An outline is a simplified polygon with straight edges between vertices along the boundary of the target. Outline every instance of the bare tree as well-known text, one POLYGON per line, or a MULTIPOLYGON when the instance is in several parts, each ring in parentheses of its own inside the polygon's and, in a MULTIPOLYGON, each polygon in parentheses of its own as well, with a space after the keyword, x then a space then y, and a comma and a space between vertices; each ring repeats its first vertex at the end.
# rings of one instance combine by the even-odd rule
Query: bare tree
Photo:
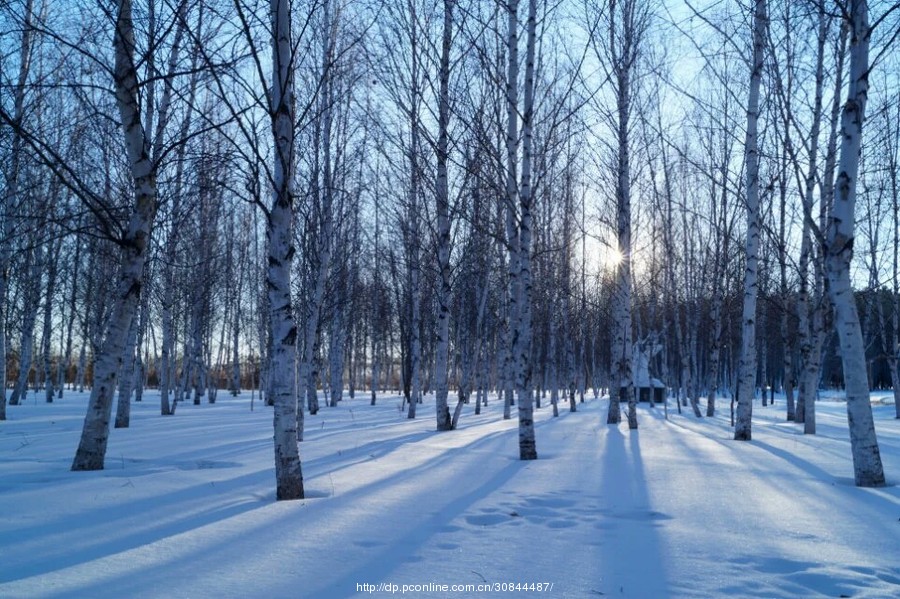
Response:
POLYGON ((2 229, 0 229, 0 420, 6 420, 6 393, 7 335, 8 305, 7 300, 10 278, 10 271, 13 254, 12 247, 15 224, 14 215, 18 208, 19 182, 22 170, 24 141, 20 131, 25 115, 25 99, 31 66, 34 31, 32 25, 34 5, 33 0, 26 0, 23 13, 19 51, 19 69, 13 93, 14 99, 10 125, 12 138, 8 169, 6 173, 6 189, 2 197, 2 229))
POLYGON ((268 269, 267 280, 271 334, 273 339, 271 392, 274 405, 276 496, 279 501, 304 498, 303 482, 297 442, 297 389, 294 378, 297 331, 291 295, 291 266, 294 253, 293 236, 294 201, 293 182, 295 163, 294 125, 295 121, 294 72, 295 48, 292 39, 291 0, 273 0, 271 4, 271 17, 273 42, 270 113, 274 143, 273 194, 272 204, 267 214, 268 269))
POLYGON ((437 159, 436 186, 436 201, 438 244, 438 267, 440 279, 440 287, 438 293, 438 326, 435 371, 436 377, 435 388, 437 431, 451 430, 452 426, 448 403, 449 387, 448 383, 450 318, 451 283, 450 262, 450 224, 448 173, 449 145, 448 133, 450 112, 450 93, 449 89, 450 69, 450 54, 452 37, 454 0, 444 0, 443 28, 439 69, 438 122, 438 134, 436 148, 437 159))
POLYGON ((834 306, 836 326, 840 343, 847 400, 848 420, 856 486, 873 487, 885 486, 885 478, 871 408, 864 347, 860 323, 850 278, 850 265, 853 253, 856 197, 862 136, 870 74, 869 53, 871 30, 869 25, 868 4, 866 0, 850 0, 846 16, 850 39, 850 57, 847 96, 841 115, 841 139, 838 175, 835 184, 834 200, 830 210, 825 242, 826 246, 825 263, 830 295, 834 306))
POLYGON ((104 339, 94 365, 94 381, 80 442, 72 466, 72 470, 95 470, 103 468, 109 430, 109 423, 115 384, 129 330, 137 308, 151 231, 157 208, 156 169, 150 155, 151 143, 142 127, 138 76, 136 71, 134 26, 131 0, 120 0, 116 6, 114 36, 115 62, 114 73, 115 93, 133 185, 134 204, 121 245, 121 259, 116 291, 104 339))
POLYGON ((753 36, 750 85, 747 113, 747 125, 745 141, 745 163, 747 214, 743 310, 741 322, 741 359, 737 391, 738 403, 734 440, 750 440, 752 409, 756 386, 757 357, 756 342, 756 320, 758 285, 758 266, 760 218, 759 213, 759 157, 758 122, 760 110, 760 90, 762 79, 767 21, 766 0, 756 0, 753 19, 753 36))

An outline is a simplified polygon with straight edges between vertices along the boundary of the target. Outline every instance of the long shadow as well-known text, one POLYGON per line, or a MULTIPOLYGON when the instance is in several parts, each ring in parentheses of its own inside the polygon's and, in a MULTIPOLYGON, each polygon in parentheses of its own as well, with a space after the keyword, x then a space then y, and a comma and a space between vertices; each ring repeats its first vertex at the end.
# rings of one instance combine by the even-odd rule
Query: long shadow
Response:
MULTIPOLYGON (((172 517, 186 507, 186 501, 193 505, 202 500, 202 491, 210 486, 209 481, 167 493, 130 501, 128 512, 118 506, 113 508, 119 516, 112 519, 89 507, 79 514, 46 521, 10 531, 20 538, 38 538, 55 534, 62 530, 78 539, 79 530, 90 531, 102 520, 113 531, 115 520, 128 520, 136 513, 147 513, 147 522, 152 522, 154 510, 166 505, 163 522, 130 532, 125 526, 117 528, 122 534, 113 540, 105 536, 79 549, 77 553, 52 553, 36 558, 32 555, 29 560, 6 572, 0 571, 0 584, 48 573, 106 557, 148 544, 253 510, 270 505, 270 498, 248 498, 261 488, 268 488, 271 474, 267 468, 216 483, 216 494, 209 498, 211 502, 220 501, 222 493, 228 493, 239 502, 203 511, 191 510, 182 517, 172 517)), ((414 468, 400 471, 346 495, 363 497, 375 489, 388 485, 396 478, 405 478, 423 470, 440 467, 445 461, 455 459, 457 452, 489 442, 508 431, 500 431, 477 439, 472 443, 444 452, 435 459, 414 468)), ((326 468, 331 455, 303 462, 307 480, 347 468, 354 464, 345 464, 335 469, 317 472, 321 468, 326 468)), ((391 446, 390 453, 437 433, 419 432, 381 443, 391 446)), ((139 468, 131 473, 137 478, 140 472, 139 468)), ((104 476, 106 471, 93 476, 104 476)))
POLYGON ((470 492, 457 496, 431 516, 402 536, 392 541, 390 545, 378 547, 377 551, 373 551, 373 557, 359 565, 336 582, 341 588, 327 587, 315 589, 311 596, 342 598, 354 598, 358 596, 354 582, 372 580, 372 572, 381 573, 380 580, 389 579, 391 573, 415 553, 417 549, 425 545, 438 530, 462 514, 474 503, 500 488, 515 476, 528 462, 511 461, 491 478, 470 492))
MULTIPOLYGON (((427 541, 437 528, 456 517, 474 502, 511 479, 527 462, 511 460, 495 476, 476 489, 454 499, 435 515, 388 546, 378 546, 373 558, 342 578, 341 588, 303 589, 301 597, 357 597, 355 586, 351 589, 348 581, 371 579, 371 571, 389 572, 403 562, 404 557, 411 555, 416 549, 427 541)), ((330 498, 316 501, 335 502, 330 505, 322 503, 318 507, 331 510, 340 510, 342 505, 363 503, 375 493, 403 480, 412 479, 426 471, 440 471, 446 462, 457 459, 459 452, 465 452, 484 444, 493 442, 507 431, 500 431, 481 437, 472 442, 444 452, 434 458, 412 468, 393 472, 388 476, 330 498)), ((103 596, 114 590, 117 596, 128 596, 145 591, 146 578, 123 574, 94 582, 77 589, 77 597, 103 596)), ((291 530, 297 527, 297 510, 286 510, 275 519, 267 518, 261 526, 269 530, 291 530)), ((240 537, 255 538, 260 531, 253 528, 241 530, 240 537)), ((177 563, 192 562, 193 553, 177 557, 177 563)), ((271 506, 271 500, 257 503, 259 507, 271 506)), ((445 495, 452 496, 452 488, 448 488, 445 495)), ((421 503, 409 503, 411 510, 421 503)), ((261 581, 260 588, 264 588, 269 581, 261 581)), ((194 527, 185 527, 184 532, 194 527)), ((377 518, 378 514, 372 514, 372 518, 377 518)), ((156 567, 164 568, 164 564, 156 567)))
POLYGON ((790 452, 759 440, 754 440, 752 445, 766 451, 796 467, 803 471, 812 475, 824 482, 835 482, 838 478, 834 474, 827 471, 807 460, 801 458, 790 452))
MULTIPOLYGON (((805 472, 815 477, 819 482, 831 484, 849 499, 858 502, 868 503, 878 513, 883 513, 897 506, 900 501, 900 489, 894 481, 889 479, 887 486, 878 488, 864 488, 856 487, 852 478, 836 476, 820 467, 785 450, 766 443, 756 441, 755 445, 805 472), (888 498, 893 496, 893 500, 888 498)), ((852 464, 848 464, 848 475, 852 468, 852 464)))
MULTIPOLYGON (((445 435, 452 436, 456 431, 442 433, 429 429, 409 433, 400 437, 393 437, 383 440, 375 440, 340 452, 340 457, 347 462, 327 472, 334 473, 360 463, 379 458, 384 458, 407 445, 432 438, 436 435, 445 435)), ((304 460, 304 466, 310 473, 322 463, 327 463, 335 454, 304 460)), ((483 422, 462 422, 458 430, 464 430, 493 425, 493 421, 487 420, 483 422)), ((541 420, 535 423, 535 428, 542 428, 567 417, 570 413, 566 411, 561 413, 559 418, 541 420)), ((499 434, 517 435, 517 428, 511 427, 511 429, 492 433, 489 438, 499 434)), ((332 431, 327 437, 342 433, 351 433, 354 429, 345 429, 340 431, 332 431)), ((312 436, 308 442, 315 442, 319 437, 312 436)), ((393 423, 388 427, 395 427, 403 423, 393 423)), ((371 427, 361 429, 370 431, 371 427)), ((516 421, 514 416, 511 421, 516 421)))
MULTIPOLYGON (((337 498, 343 501, 357 501, 364 500, 369 495, 379 490, 390 486, 396 482, 411 478, 422 472, 429 471, 441 471, 444 464, 457 459, 459 454, 476 449, 481 445, 488 444, 509 432, 507 431, 497 431, 478 438, 467 444, 454 448, 448 449, 431 459, 410 468, 399 469, 386 476, 348 492, 342 492, 337 498)), ((324 476, 332 472, 330 471, 317 475, 324 476)), ((514 463, 522 463, 514 460, 510 456, 510 460, 514 463)))
POLYGON ((396 437, 392 437, 382 440, 375 440, 349 449, 312 458, 307 458, 303 460, 304 473, 314 474, 319 467, 334 463, 336 458, 343 463, 328 469, 328 473, 335 473, 363 462, 385 457, 405 446, 425 439, 437 433, 433 431, 419 431, 396 437))
MULTIPOLYGON (((104 515, 87 506, 78 514, 48 520, 12 531, 19 538, 50 537, 64 529, 66 537, 79 538, 79 531, 90 532, 100 520, 104 525, 103 537, 89 540, 75 552, 61 547, 40 556, 31 555, 28 560, 0 574, 0 584, 46 574, 98 560, 267 506, 270 502, 268 497, 259 497, 257 490, 268 487, 269 469, 262 469, 216 482, 216 492, 210 495, 203 490, 211 485, 209 481, 157 495, 129 500, 127 512, 122 504, 114 506, 104 515), (146 514, 146 525, 131 531, 126 522, 140 512, 146 514), (211 505, 207 510, 195 509, 206 497, 211 505), (154 513, 163 515, 158 524, 153 524, 154 513), (227 493, 233 500, 223 501, 223 493, 227 493)), ((369 493, 389 485, 397 478, 414 476, 416 472, 439 467, 447 461, 454 459, 458 454, 492 441, 501 436, 516 435, 516 429, 512 428, 479 437, 472 442, 450 449, 421 465, 375 481, 346 495, 362 499, 369 493)), ((433 431, 415 431, 403 436, 369 443, 342 453, 344 463, 326 471, 332 473, 369 459, 374 451, 383 457, 437 434, 433 431)), ((452 502, 437 518, 452 519, 475 500, 508 480, 523 464, 510 458, 510 463, 490 482, 452 502)), ((137 467, 121 471, 104 471, 93 476, 135 479, 179 467, 164 460, 157 466, 153 460, 141 461, 137 467)), ((303 461, 306 477, 322 475, 335 458, 332 454, 303 461)), ((428 538, 426 532, 414 531, 407 536, 423 542, 428 538)), ((552 420, 536 423, 541 426, 552 420)))
POLYGON ((602 487, 606 517, 601 523, 600 533, 603 537, 602 552, 603 562, 599 568, 604 574, 603 593, 637 597, 640 593, 652 592, 652 596, 665 596, 667 577, 665 559, 657 529, 661 521, 669 519, 669 516, 653 509, 646 482, 646 474, 641 454, 639 431, 629 431, 627 448, 623 433, 618 426, 607 426, 602 466, 602 487), (652 591, 648 586, 648 578, 652 579, 652 591))
MULTIPOLYGON (((429 439, 435 439, 445 436, 450 440, 458 431, 438 432, 429 428, 408 433, 399 437, 389 437, 385 439, 378 439, 356 446, 351 449, 341 450, 338 456, 344 462, 339 465, 329 468, 327 473, 333 474, 355 465, 375 459, 385 458, 409 445, 429 439)), ((317 470, 334 462, 335 453, 303 460, 304 472, 312 476, 326 473, 317 470)), ((497 431, 480 437, 470 444, 463 445, 458 448, 449 450, 451 453, 467 447, 478 445, 483 441, 502 435, 517 435, 517 429, 512 429, 497 431)), ((469 430, 486 426, 491 426, 495 422, 487 420, 482 422, 464 424, 459 427, 459 431, 469 430)), ((314 438, 310 442, 314 442, 318 439, 314 438)), ((537 426, 543 423, 536 423, 537 426)))
POLYGON ((89 539, 75 552, 65 546, 56 548, 41 555, 32 554, 24 561, 6 571, 0 571, 0 583, 10 582, 56 571, 113 555, 247 512, 265 507, 269 502, 247 497, 262 485, 261 477, 268 477, 268 472, 259 471, 216 482, 216 493, 209 497, 212 504, 208 510, 198 510, 195 505, 205 497, 202 489, 210 488, 210 481, 168 493, 129 501, 127 511, 122 504, 113 508, 118 516, 109 520, 109 515, 90 508, 77 515, 46 521, 36 525, 19 528, 13 531, 17 538, 37 538, 53 536, 63 529, 65 536, 85 540, 87 535, 99 522, 104 522, 104 531, 113 531, 95 539, 89 539), (114 524, 118 520, 126 521, 141 513, 146 513, 147 522, 152 522, 155 510, 163 510, 161 523, 136 530, 114 524), (177 516, 185 507, 185 502, 190 502, 192 509, 181 517, 177 516), (223 492, 232 497, 232 501, 222 502, 223 492))

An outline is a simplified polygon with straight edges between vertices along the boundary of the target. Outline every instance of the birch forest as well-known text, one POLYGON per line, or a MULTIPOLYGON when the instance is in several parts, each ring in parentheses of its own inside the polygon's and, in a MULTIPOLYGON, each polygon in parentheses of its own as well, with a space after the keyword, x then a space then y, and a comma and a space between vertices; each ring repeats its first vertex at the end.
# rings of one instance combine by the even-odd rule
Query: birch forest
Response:
POLYGON ((129 407, 157 388, 160 418, 178 418, 182 403, 209 409, 226 393, 272 414, 277 500, 304 498, 301 462, 304 430, 348 398, 373 406, 391 391, 410 420, 424 402, 435 402, 435 435, 451 435, 468 414, 488 412, 518 422, 518 459, 542 456, 537 410, 577 412, 586 398, 610 398, 603 425, 639 428, 639 405, 700 420, 728 413, 736 442, 752 440, 753 409, 774 410, 804 434, 816 435, 816 396, 821 388, 845 389, 855 485, 885 486, 869 392, 889 388, 900 419, 900 49, 900 2, 876 0, 0 0, 0 389, 0 420, 13 420, 24 401, 63 402, 72 390, 90 392, 80 443, 70 456, 72 471, 104 469, 108 438, 129 428, 129 407))

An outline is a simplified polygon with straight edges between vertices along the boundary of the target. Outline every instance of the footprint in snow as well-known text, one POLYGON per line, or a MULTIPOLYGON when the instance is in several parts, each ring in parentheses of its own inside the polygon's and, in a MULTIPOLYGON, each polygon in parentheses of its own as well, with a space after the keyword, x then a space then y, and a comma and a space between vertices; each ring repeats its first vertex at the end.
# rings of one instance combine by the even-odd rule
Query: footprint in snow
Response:
POLYGON ((498 524, 505 521, 508 521, 510 517, 506 514, 492 513, 487 513, 485 514, 466 516, 466 522, 471 525, 476 526, 490 526, 498 524))

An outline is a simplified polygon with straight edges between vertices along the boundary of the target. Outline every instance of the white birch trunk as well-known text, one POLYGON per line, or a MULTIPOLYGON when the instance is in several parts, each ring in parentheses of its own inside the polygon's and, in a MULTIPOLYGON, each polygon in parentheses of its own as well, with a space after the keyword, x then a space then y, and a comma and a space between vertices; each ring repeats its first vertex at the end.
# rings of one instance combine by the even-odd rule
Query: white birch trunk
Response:
POLYGON ((443 30, 439 71, 440 88, 439 95, 436 182, 435 181, 438 244, 437 248, 440 283, 438 294, 438 334, 435 359, 435 380, 436 426, 438 431, 450 430, 452 426, 448 403, 449 386, 449 336, 451 291, 450 270, 450 231, 448 173, 448 133, 450 105, 449 90, 450 62, 454 0, 444 0, 443 30))
POLYGON ((382 308, 382 295, 383 291, 380 256, 380 207, 376 199, 375 209, 374 240, 374 259, 373 282, 374 292, 371 305, 370 328, 370 335, 372 342, 372 359, 370 387, 371 391, 370 405, 374 406, 376 404, 382 365, 381 338, 383 334, 381 326, 382 308))
POLYGON ((86 343, 82 343, 79 354, 78 365, 77 363, 75 382, 75 387, 79 393, 83 393, 85 389, 85 383, 87 359, 86 343))
POLYGON ((555 298, 551 300, 548 348, 548 366, 549 370, 547 378, 547 385, 550 390, 550 400, 553 416, 558 418, 559 412, 558 408, 559 394, 559 374, 560 366, 558 356, 558 352, 560 328, 558 320, 560 307, 556 304, 555 298))
POLYGON ((766 29, 767 25, 766 0, 756 0, 753 21, 753 45, 745 143, 745 158, 747 221, 743 305, 741 323, 741 348, 738 387, 738 402, 736 414, 734 440, 751 440, 751 424, 757 365, 756 351, 756 319, 758 288, 758 266, 760 217, 759 200, 759 158, 758 123, 760 108, 760 90, 764 59, 766 29))
MULTIPOLYGON (((338 307, 332 319, 329 335, 330 339, 329 348, 329 388, 330 394, 329 407, 336 407, 342 398, 345 355, 346 333, 344 322, 344 312, 342 308, 338 307)), ((344 303, 344 294, 342 289, 340 293, 341 298, 336 301, 339 306, 344 303)))
POLYGON ((130 404, 134 378, 134 357, 137 334, 138 318, 133 318, 126 340, 122 358, 122 367, 118 393, 116 413, 114 424, 114 428, 128 428, 130 423, 130 404))
POLYGON ((184 340, 182 352, 181 369, 180 378, 177 377, 177 359, 174 354, 173 348, 173 370, 176 374, 175 379, 175 394, 173 400, 173 406, 175 407, 184 400, 185 396, 188 392, 193 375, 193 368, 194 362, 192 358, 193 354, 193 350, 192 345, 194 337, 191 333, 190 329, 191 317, 186 317, 184 323, 184 340))
MULTIPOLYGON (((54 395, 54 372, 52 366, 52 356, 51 349, 53 324, 52 323, 53 312, 52 305, 54 296, 56 292, 56 286, 60 254, 60 245, 53 249, 52 244, 46 252, 47 283, 43 309, 42 336, 42 344, 41 342, 44 374, 44 390, 46 403, 52 403, 54 395)), ((56 195, 52 191, 50 195, 56 195)))
MULTIPOLYGON (((795 391, 794 378, 795 376, 792 356, 793 352, 793 339, 787 338, 783 335, 782 343, 785 350, 783 358, 783 371, 782 386, 785 396, 787 413, 791 415, 787 420, 792 420, 795 406, 795 391)), ((786 332, 789 330, 789 319, 787 311, 782 312, 781 324, 782 330, 786 332)), ((785 295, 784 300, 788 299, 785 295)), ((773 405, 774 403, 774 394, 773 396, 773 405)))
MULTIPOLYGON (((169 237, 166 242, 166 261, 163 268, 162 313, 162 340, 160 374, 160 413, 164 416, 174 414, 176 404, 170 404, 169 397, 173 389, 177 388, 176 371, 175 340, 176 335, 173 311, 177 281, 174 270, 178 255, 182 210, 185 156, 186 150, 185 144, 176 149, 176 166, 170 213, 172 220, 169 237)), ((157 158, 161 156, 166 122, 166 114, 171 103, 172 93, 172 82, 166 78, 160 116, 156 123, 153 154, 157 158)), ((169 59, 168 70, 170 75, 175 71, 186 20, 183 15, 177 22, 172 52, 169 59)), ((193 111, 188 109, 181 123, 180 136, 183 140, 189 133, 193 111)), ((193 104, 196 92, 198 77, 195 72, 190 79, 187 104, 193 104)), ((199 57, 195 55, 191 68, 196 69, 199 57)), ((187 3, 183 3, 178 10, 187 11, 187 3)))
POLYGON ((707 396, 707 404, 706 417, 715 417, 715 400, 718 388, 719 378, 722 326, 722 298, 718 288, 721 280, 718 262, 723 258, 719 255, 714 270, 716 274, 714 281, 715 289, 713 290, 712 307, 711 313, 712 327, 710 343, 710 351, 707 396))
MULTIPOLYGON (((306 396, 306 407, 313 416, 319 411, 314 369, 315 351, 317 347, 316 341, 321 319, 321 311, 324 301, 327 278, 331 263, 331 251, 332 219, 330 214, 324 214, 325 223, 320 235, 320 242, 318 248, 318 261, 316 273, 315 285, 304 328, 304 343, 300 366, 301 392, 301 397, 306 396)), ((330 206, 322 209, 330 211, 330 206)), ((329 202, 324 203, 327 207, 329 202)))
POLYGON ((409 103, 410 137, 409 153, 410 181, 407 211, 407 224, 409 228, 407 254, 408 266, 407 275, 409 287, 409 332, 410 369, 409 373, 410 393, 407 417, 411 419, 415 418, 417 405, 422 399, 422 349, 421 330, 422 326, 421 303, 421 251, 419 202, 420 186, 419 150, 420 146, 420 107, 422 90, 419 89, 420 81, 420 71, 418 39, 418 19, 415 3, 409 3, 411 26, 411 68, 410 79, 411 83, 409 103))
POLYGON ((116 291, 100 351, 94 362, 94 381, 80 442, 72 466, 72 470, 98 470, 103 468, 109 432, 109 424, 116 379, 129 329, 137 307, 151 231, 157 208, 156 175, 147 140, 142 130, 138 97, 139 87, 135 66, 135 46, 131 0, 119 0, 114 38, 115 59, 114 78, 117 103, 134 190, 134 206, 121 248, 121 257, 116 291))
POLYGON ((528 9, 523 117, 522 121, 523 145, 522 171, 519 199, 521 221, 519 228, 519 286, 520 291, 518 337, 514 347, 517 363, 517 385, 519 444, 520 460, 537 459, 534 423, 533 417, 534 403, 532 352, 532 278, 531 267, 532 209, 533 194, 532 181, 535 53, 536 39, 536 0, 529 0, 528 9))
MULTIPOLYGON (((568 392, 570 412, 577 412, 577 405, 574 398, 575 378, 575 353, 574 340, 571 331, 573 316, 571 276, 571 268, 572 232, 574 217, 574 197, 571 172, 567 169, 564 181, 564 196, 563 247, 561 275, 562 281, 562 298, 561 315, 562 321, 559 328, 565 358, 563 363, 560 367, 564 372, 562 382, 558 382, 558 386, 563 390, 564 399, 568 392)), ((571 147, 568 151, 571 156, 571 147)))
POLYGON ((809 356, 809 361, 806 366, 803 374, 805 378, 804 387, 806 396, 804 402, 804 434, 816 434, 816 429, 815 402, 816 402, 821 368, 822 354, 826 334, 825 327, 825 303, 823 274, 821 264, 817 271, 816 296, 819 298, 813 310, 810 326, 810 332, 811 346, 809 356))
POLYGON ((34 0, 25 0, 20 51, 19 71, 14 91, 13 124, 11 136, 10 161, 6 184, 6 190, 3 196, 3 207, 0 249, 0 421, 6 420, 6 395, 7 333, 6 326, 8 314, 8 306, 7 299, 12 258, 12 242, 14 231, 13 215, 17 209, 20 168, 23 141, 18 130, 24 117, 26 85, 30 71, 32 38, 34 33, 32 28, 33 8, 34 0))
MULTIPOLYGON (((825 339, 825 320, 826 312, 830 307, 825 298, 825 249, 819 244, 815 244, 819 247, 810 260, 813 268, 815 285, 812 295, 815 301, 809 300, 809 336, 810 352, 801 374, 802 390, 797 404, 795 421, 804 423, 804 432, 815 432, 815 402, 819 385, 822 357, 822 350, 825 339)), ((821 195, 817 227, 820 234, 827 229, 827 214, 834 200, 838 131, 841 113, 841 96, 843 88, 844 63, 848 29, 842 26, 837 46, 837 61, 830 121, 831 124, 821 185, 821 195)), ((812 213, 810 213, 810 229, 814 226, 812 213)))
POLYGON ((236 396, 240 394, 241 388, 241 365, 239 352, 240 348, 241 313, 240 302, 240 286, 236 299, 236 312, 232 329, 232 342, 231 379, 229 387, 232 396, 236 396))
POLYGON ((144 390, 145 370, 145 364, 143 356, 144 340, 144 336, 147 329, 149 317, 149 293, 143 293, 138 322, 134 375, 134 384, 135 402, 141 402, 144 390))
POLYGON ((304 492, 297 437, 297 412, 298 406, 294 364, 296 351, 297 329, 294 319, 291 295, 291 266, 294 253, 293 240, 293 183, 295 160, 293 57, 290 0, 271 0, 271 15, 274 39, 273 44, 270 114, 274 141, 273 202, 267 221, 268 260, 267 277, 270 328, 272 341, 270 380, 269 387, 274 407, 274 447, 277 500, 302 499, 304 492))
POLYGON ((834 307, 836 329, 839 337, 847 399, 847 408, 855 482, 858 487, 884 487, 885 477, 875 430, 870 400, 862 333, 850 278, 850 266, 853 252, 856 192, 868 87, 870 30, 868 22, 867 0, 850 0, 850 67, 847 97, 841 116, 841 140, 838 176, 835 183, 834 198, 827 228, 825 262, 830 294, 834 307))
POLYGON ((73 271, 71 283, 72 286, 68 304, 68 318, 66 326, 66 336, 64 344, 64 353, 59 365, 59 369, 57 389, 57 398, 62 400, 65 380, 72 363, 73 341, 74 324, 76 319, 75 315, 80 269, 80 257, 81 245, 80 240, 76 240, 75 254, 73 260, 73 271))
POLYGON ((204 308, 203 303, 203 291, 195 290, 192 304, 190 320, 190 352, 185 354, 185 362, 190 361, 190 367, 191 377, 185 376, 184 385, 185 393, 189 395, 190 387, 194 387, 193 400, 193 405, 200 405, 202 396, 206 393, 203 383, 205 366, 202 356, 203 351, 202 322, 204 308))
MULTIPOLYGON (((381 361, 380 348, 375 330, 376 324, 370 323, 372 329, 371 333, 372 347, 372 356, 370 386, 370 406, 376 405, 379 382, 379 378, 381 374, 381 361)), ((380 286, 376 286, 376 294, 379 292, 380 286)))
POLYGON ((28 380, 34 357, 34 332, 39 305, 41 273, 41 261, 34 257, 35 248, 27 250, 24 272, 29 272, 29 280, 25 282, 24 303, 19 359, 19 373, 14 387, 9 399, 9 405, 18 405, 26 399, 28 387, 28 380))
MULTIPOLYGON (((823 8, 820 4, 819 13, 817 48, 816 84, 809 147, 809 166, 806 176, 802 207, 804 217, 799 268, 800 284, 797 309, 799 323, 798 338, 800 346, 801 365, 799 398, 797 409, 792 413, 793 405, 788 404, 788 420, 795 420, 804 422, 804 433, 811 434, 815 432, 815 419, 814 404, 819 375, 822 334, 822 280, 821 255, 813 256, 813 238, 814 218, 813 214, 814 192, 817 181, 818 143, 820 133, 824 83, 824 51, 827 34, 827 22, 823 8), (815 277, 817 281, 815 299, 809 296, 809 264, 814 260, 815 277), (810 310, 814 315, 810 321, 810 310)), ((838 59, 836 89, 840 91, 843 69, 843 56, 838 59)), ((834 170, 829 164, 826 168, 826 176, 834 170)), ((832 186, 829 182, 825 184, 826 190, 832 186)), ((823 193, 823 203, 827 194, 823 193)))
POLYGON ((240 395, 241 389, 240 335, 242 324, 242 299, 244 292, 244 278, 246 273, 247 263, 245 259, 247 248, 244 239, 243 233, 246 229, 242 227, 242 238, 236 245, 240 253, 236 268, 237 272, 237 279, 236 286, 233 292, 234 312, 231 327, 231 357, 229 383, 229 390, 232 396, 240 395))
POLYGON ((627 418, 629 429, 638 429, 636 411, 635 390, 633 384, 632 343, 632 278, 631 274, 632 254, 631 231, 631 181, 629 135, 629 128, 631 93, 631 74, 629 66, 619 64, 617 76, 618 95, 617 100, 618 117, 617 144, 617 182, 616 191, 617 213, 617 236, 619 259, 616 274, 614 327, 616 352, 613 364, 613 383, 617 386, 619 394, 624 393, 628 406, 627 418))
POLYGON ((164 299, 161 311, 162 329, 162 335, 160 367, 160 391, 161 401, 160 410, 162 416, 172 415, 173 411, 169 399, 170 391, 172 380, 172 362, 173 330, 174 326, 172 321, 171 302, 167 302, 164 299))
POLYGON ((614 83, 616 94, 615 130, 616 168, 616 230, 618 258, 613 303, 612 385, 607 424, 617 424, 621 417, 619 402, 624 398, 628 403, 627 417, 629 429, 638 429, 635 391, 633 383, 632 344, 632 245, 631 201, 630 124, 634 76, 643 24, 638 2, 623 2, 620 6, 610 5, 608 51, 611 58, 614 83))
MULTIPOLYGON (((317 374, 314 363, 323 305, 328 274, 331 270, 333 225, 332 205, 335 188, 332 170, 333 80, 332 76, 333 44, 332 34, 333 28, 330 0, 323 2, 324 22, 324 30, 322 49, 322 87, 320 108, 321 116, 321 130, 316 132, 323 154, 322 160, 323 170, 321 195, 322 201, 313 208, 319 212, 312 217, 321 220, 318 232, 316 255, 315 285, 305 322, 303 351, 300 364, 300 372, 301 398, 305 397, 306 408, 313 415, 318 414, 319 406, 316 384, 317 374)), ((298 409, 298 418, 302 418, 303 408, 301 399, 301 405, 298 409)), ((300 431, 300 421, 298 420, 298 432, 300 431)))
POLYGON ((893 151, 889 154, 890 174, 890 184, 892 197, 893 247, 892 255, 893 271, 892 329, 894 334, 888 349, 888 362, 892 385, 896 419, 900 419, 900 362, 900 183, 898 179, 900 175, 900 165, 897 158, 900 144, 900 109, 896 115, 897 120, 889 121, 888 125, 890 129, 889 135, 892 142, 890 146, 893 151))
MULTIPOLYGON (((573 413, 577 411, 576 392, 576 367, 574 339, 572 337, 571 333, 565 334, 565 353, 566 359, 565 370, 566 374, 565 376, 566 384, 562 385, 563 390, 567 392, 569 404, 569 411, 573 413)), ((572 309, 571 304, 568 304, 564 312, 564 318, 563 331, 571 331, 572 309)), ((617 411, 619 407, 616 402, 615 408, 617 411)), ((609 409, 613 409, 612 402, 609 409)), ((611 392, 610 390, 610 398, 612 398, 611 392)))
MULTIPOLYGON (((175 407, 170 404, 169 396, 177 386, 175 374, 176 370, 175 340, 176 332, 173 312, 177 282, 174 270, 180 241, 180 227, 182 192, 182 185, 184 174, 184 147, 177 151, 178 158, 174 180, 174 186, 171 210, 173 221, 166 245, 166 260, 163 270, 163 285, 161 305, 162 342, 161 355, 160 389, 161 401, 160 409, 163 416, 173 415, 175 407)), ((182 133, 186 135, 189 122, 190 110, 182 126, 182 133)))
MULTIPOLYGON (((421 294, 419 289, 421 276, 419 262, 418 215, 414 214, 411 219, 413 223, 413 238, 410 243, 410 251, 411 263, 408 272, 411 298, 410 305, 410 351, 411 355, 410 364, 410 395, 407 415, 408 419, 415 419, 417 404, 421 401, 422 389, 421 377, 422 363, 421 326, 422 321, 421 312, 421 294)), ((414 207, 412 212, 417 212, 414 207)), ((415 201, 412 206, 416 205, 415 201)))
POLYGON ((507 272, 508 284, 507 333, 508 337, 504 351, 503 378, 505 382, 504 419, 510 418, 513 401, 513 390, 516 380, 516 359, 515 350, 519 333, 518 327, 519 319, 519 287, 518 276, 520 271, 519 262, 518 206, 518 79, 519 75, 518 52, 518 14, 519 0, 510 0, 507 5, 507 62, 506 99, 507 122, 506 137, 506 197, 506 240, 508 255, 507 272))
POLYGON ((809 267, 812 248, 811 220, 805 219, 801 241, 801 251, 799 263, 799 288, 796 309, 798 320, 798 339, 801 367, 799 386, 798 400, 796 408, 792 410, 789 404, 787 417, 789 421, 803 422, 805 418, 805 404, 812 391, 807 388, 810 374, 814 374, 813 379, 817 378, 811 367, 812 344, 809 313, 811 303, 809 289, 809 267))

